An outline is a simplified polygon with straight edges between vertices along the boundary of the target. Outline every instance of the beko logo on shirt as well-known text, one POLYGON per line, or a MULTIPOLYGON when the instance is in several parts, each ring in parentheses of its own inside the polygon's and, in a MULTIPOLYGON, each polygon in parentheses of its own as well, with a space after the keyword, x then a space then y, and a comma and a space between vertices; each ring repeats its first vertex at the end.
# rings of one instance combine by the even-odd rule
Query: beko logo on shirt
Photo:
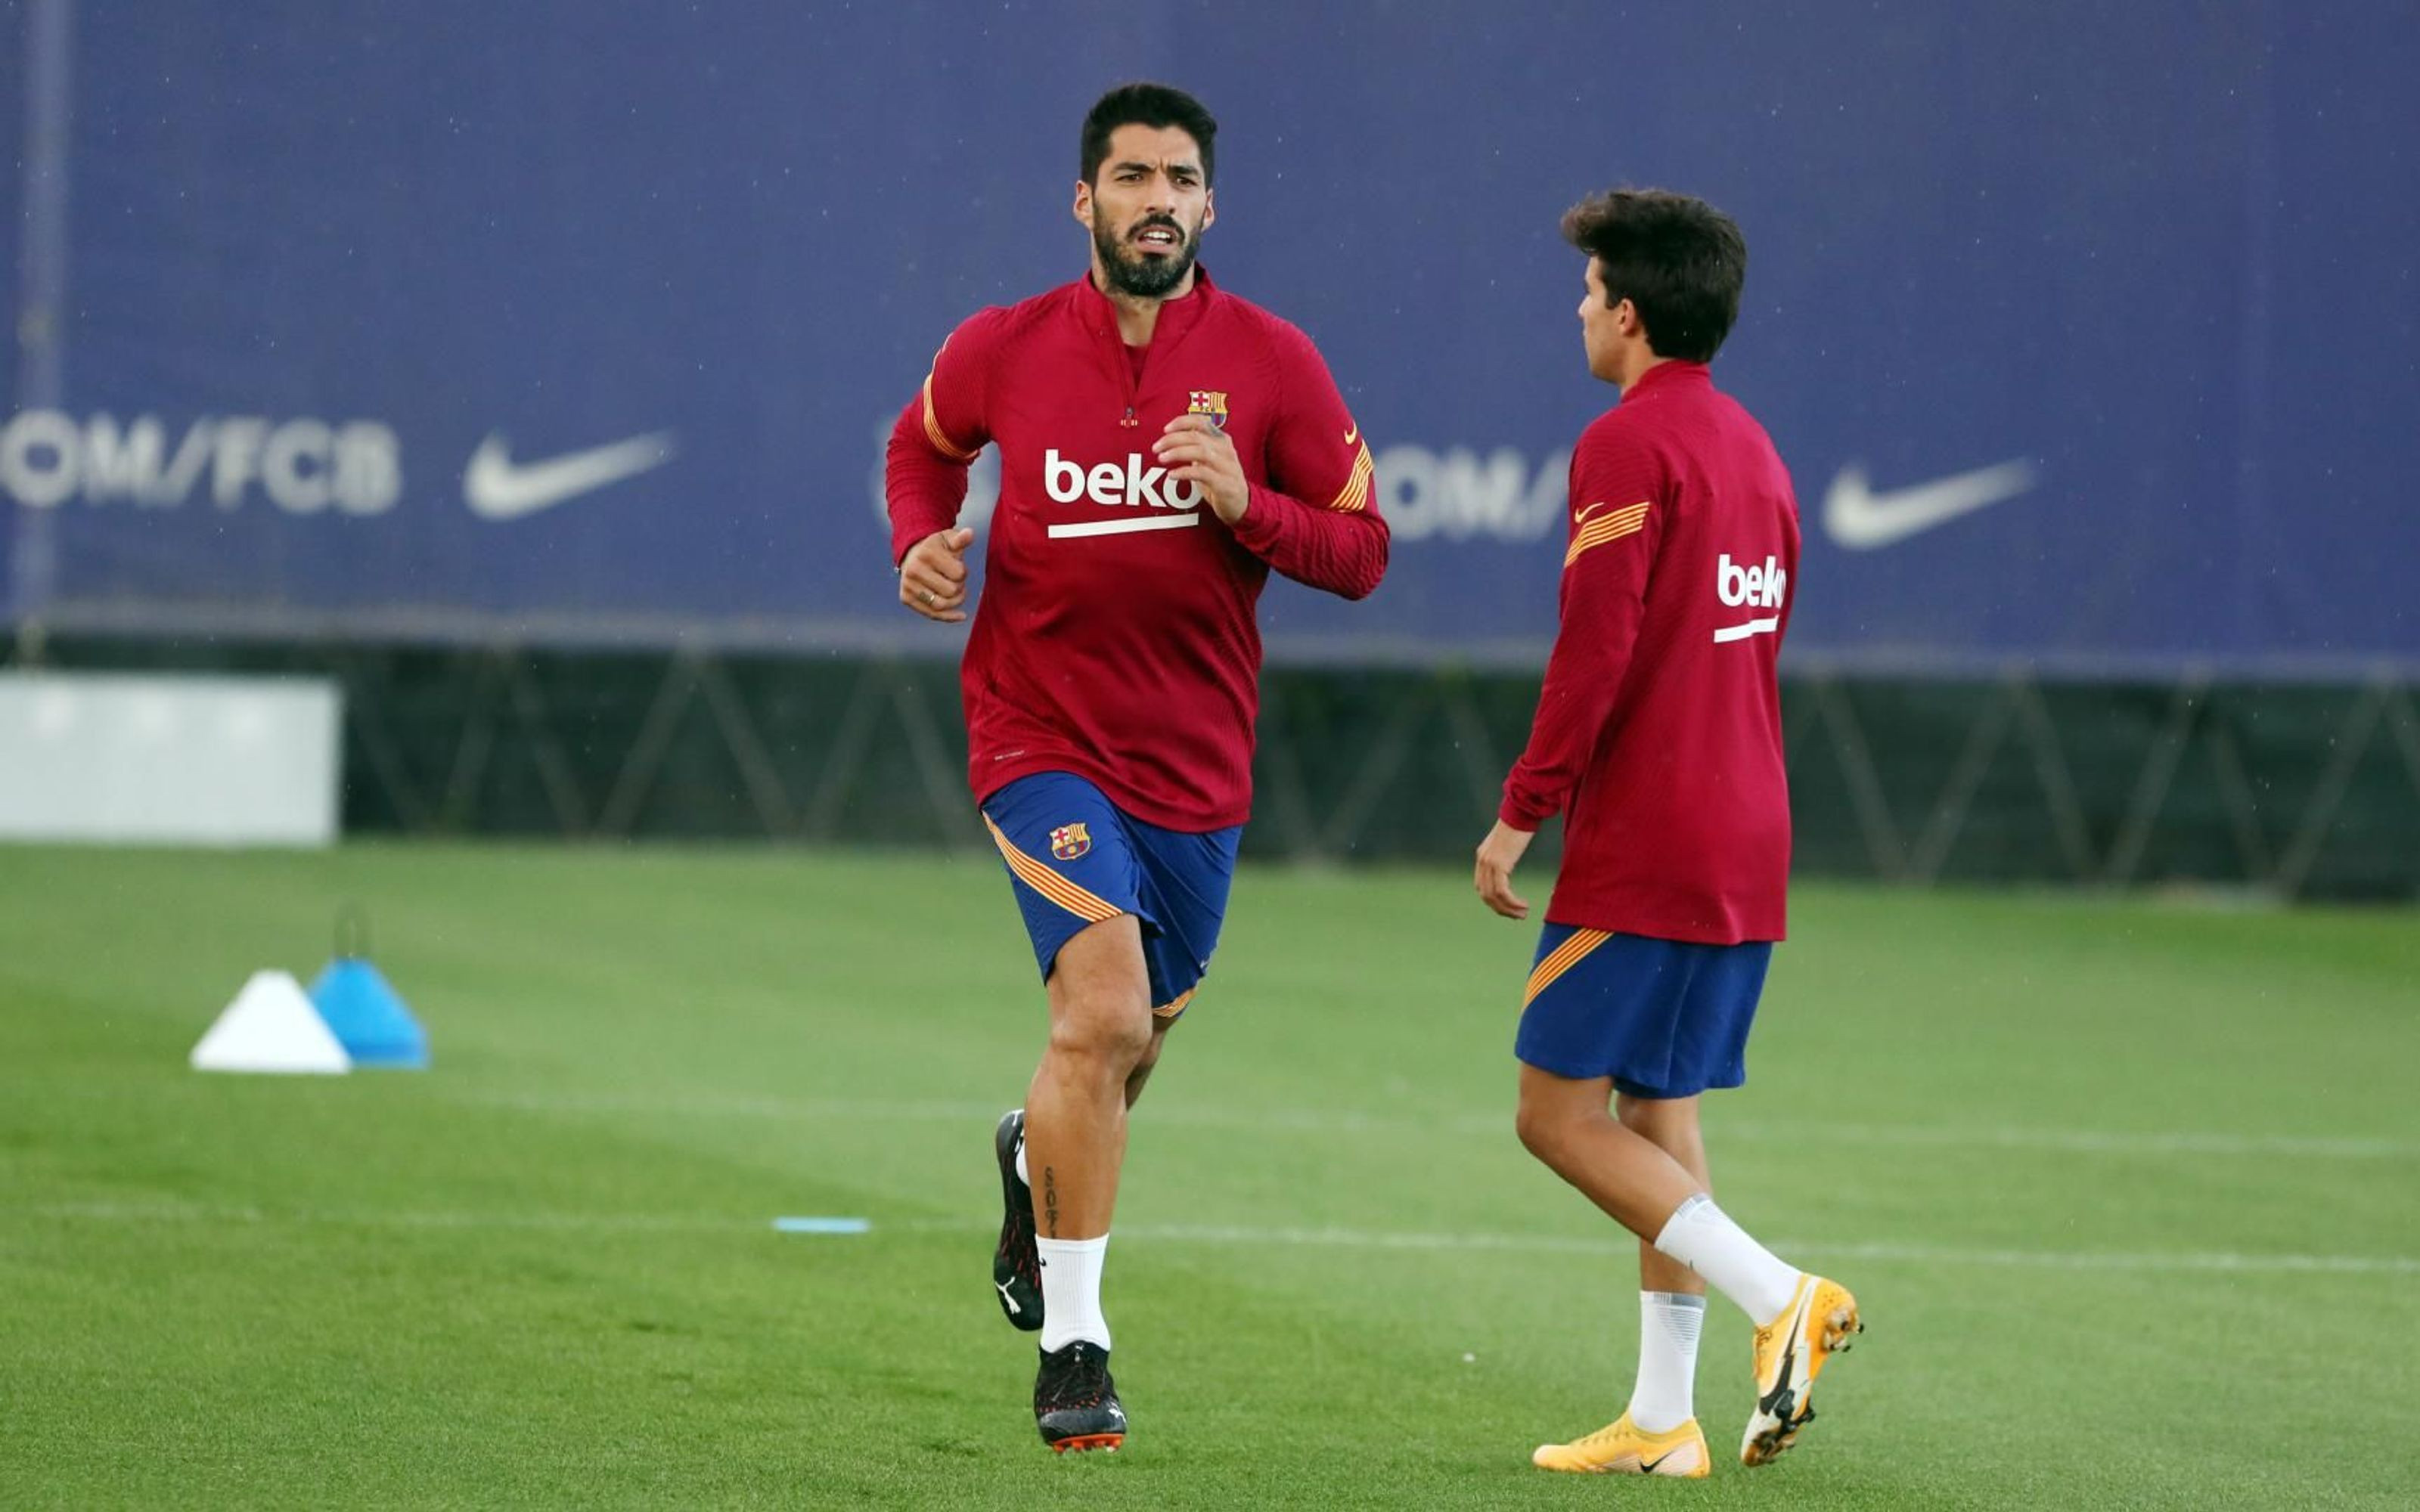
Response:
POLYGON ((1087 498, 1100 505, 1194 509, 1201 501, 1200 490, 1190 479, 1164 483, 1168 470, 1157 466, 1146 467, 1140 454, 1128 454, 1123 464, 1102 462, 1088 471, 1076 462, 1064 458, 1053 448, 1046 453, 1046 489, 1052 501, 1066 503, 1087 498))
POLYGON ((1169 480, 1167 468, 1146 465, 1143 455, 1129 453, 1123 463, 1104 462, 1088 470, 1051 448, 1045 453, 1045 490, 1053 502, 1071 503, 1085 500, 1106 506, 1125 506, 1184 513, 1049 525, 1047 534, 1055 539, 1190 527, 1200 522, 1197 511, 1202 497, 1198 486, 1189 479, 1169 480))
POLYGON ((1718 594, 1723 604, 1735 608, 1743 607, 1777 608, 1783 600, 1788 575, 1770 555, 1761 566, 1739 566, 1726 553, 1720 556, 1718 563, 1718 594))
MULTIPOLYGON (((1718 556, 1717 593, 1722 603, 1729 608, 1779 609, 1784 599, 1789 574, 1769 554, 1761 565, 1741 566, 1726 553, 1718 556)), ((1760 635, 1778 632, 1779 615, 1769 615, 1713 629, 1713 640, 1717 644, 1733 642, 1760 635)))

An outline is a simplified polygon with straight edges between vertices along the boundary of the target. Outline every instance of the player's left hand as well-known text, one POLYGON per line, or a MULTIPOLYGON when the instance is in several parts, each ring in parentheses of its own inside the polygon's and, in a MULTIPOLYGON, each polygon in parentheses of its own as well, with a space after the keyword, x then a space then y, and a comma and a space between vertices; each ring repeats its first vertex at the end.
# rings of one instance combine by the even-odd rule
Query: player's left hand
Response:
POLYGON ((1155 446, 1156 460, 1169 468, 1171 478, 1193 481, 1221 520, 1233 526, 1245 515, 1249 503, 1249 486, 1233 440, 1207 416, 1187 414, 1171 419, 1155 446))
POLYGON ((1518 920, 1527 918, 1530 905, 1511 889, 1511 876, 1533 839, 1533 833, 1514 828, 1499 819, 1477 849, 1474 885, 1481 899, 1499 916, 1518 920))

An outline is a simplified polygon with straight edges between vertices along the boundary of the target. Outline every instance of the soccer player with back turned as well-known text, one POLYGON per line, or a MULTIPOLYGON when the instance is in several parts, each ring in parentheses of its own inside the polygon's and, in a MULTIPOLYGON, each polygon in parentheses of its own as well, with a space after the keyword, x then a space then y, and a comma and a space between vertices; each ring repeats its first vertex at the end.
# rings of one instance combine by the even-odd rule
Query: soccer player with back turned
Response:
POLYGON ((1627 1411, 1610 1426, 1532 1456, 1545 1469, 1700 1476, 1712 1467, 1691 1398, 1706 1285, 1744 1308, 1754 1325, 1755 1400, 1740 1458, 1761 1466, 1790 1447, 1807 1420, 1814 1377, 1862 1324, 1849 1290, 1777 1259, 1713 1203, 1699 1121, 1699 1094, 1744 1082, 1744 1050, 1774 942, 1783 938, 1790 831, 1776 659, 1789 619, 1800 540, 1792 484, 1765 431, 1712 383, 1707 366, 1736 319, 1746 250, 1736 224, 1702 201, 1655 191, 1615 191, 1582 202, 1563 217, 1564 237, 1589 256, 1580 315, 1590 372, 1621 389, 1621 402, 1588 426, 1573 455, 1559 627, 1528 748, 1508 779, 1497 822, 1478 851, 1474 884, 1487 905, 1509 918, 1528 917, 1510 877, 1541 823, 1564 812, 1566 846, 1516 1034, 1519 1137, 1532 1153, 1640 1239, 1642 1333, 1637 1380, 1627 1411))
POLYGON ((1389 544, 1373 497, 1373 458, 1316 349, 1298 329, 1215 285, 1195 260, 1201 235, 1214 221, 1215 120, 1188 94, 1147 83, 1110 90, 1084 120, 1074 210, 1093 247, 1088 275, 1019 304, 980 312, 956 328, 892 432, 886 485, 903 605, 935 621, 966 619, 968 530, 955 526, 971 459, 985 443, 1001 448, 1001 493, 962 671, 972 790, 1009 872, 1047 988, 1050 1033, 1022 1108, 1003 1117, 994 1138, 1006 1207, 991 1281, 1012 1323, 1042 1333, 1033 1408, 1042 1438, 1056 1450, 1117 1448, 1127 1427, 1108 1366, 1111 1338, 1099 1301, 1101 1273, 1132 1105, 1213 957, 1248 802, 1261 650, 1254 606, 1270 571, 1353 599, 1375 589, 1389 544))

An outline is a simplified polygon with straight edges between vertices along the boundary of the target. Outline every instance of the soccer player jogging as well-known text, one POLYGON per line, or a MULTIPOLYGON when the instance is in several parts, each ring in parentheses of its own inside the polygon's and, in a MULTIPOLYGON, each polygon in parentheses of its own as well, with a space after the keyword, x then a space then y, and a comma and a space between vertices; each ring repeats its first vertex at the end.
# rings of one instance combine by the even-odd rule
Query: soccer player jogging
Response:
POLYGON ((1587 427, 1572 457, 1559 625, 1528 747, 1507 779, 1497 823, 1477 851, 1475 887, 1498 915, 1528 917, 1510 877, 1541 823, 1565 813, 1566 845, 1517 1031, 1519 1137, 1535 1156, 1641 1239, 1641 1359, 1629 1409, 1609 1427, 1534 1452, 1534 1463, 1554 1470, 1703 1476, 1712 1467, 1691 1398, 1706 1285, 1744 1308, 1754 1324, 1755 1406, 1742 1441, 1741 1460, 1761 1466, 1790 1447, 1807 1420, 1813 1378, 1861 1325, 1849 1290, 1777 1259, 1713 1203, 1699 1119, 1699 1093, 1744 1083, 1744 1050, 1774 942, 1783 938, 1790 830, 1776 662, 1790 615, 1800 538, 1791 481, 1765 431, 1711 382, 1708 366, 1735 319, 1745 268, 1745 243, 1732 221, 1699 200, 1655 191, 1616 191, 1583 201, 1562 218, 1563 236, 1590 257, 1579 313, 1590 374, 1621 389, 1621 402, 1587 427))
POLYGON ((901 602, 930 620, 967 619, 969 530, 955 526, 971 460, 985 443, 1001 448, 1001 492, 961 673, 973 794, 1008 871, 1047 992, 1049 1034, 1023 1107, 1003 1117, 994 1136, 1006 1208, 991 1281, 1010 1322, 1042 1335, 1033 1408, 1042 1438, 1056 1450, 1117 1448, 1127 1427, 1108 1366, 1112 1338, 1100 1304, 1102 1269, 1132 1105, 1214 955, 1248 802, 1261 650, 1254 608, 1270 570, 1352 599, 1373 592, 1386 568, 1389 536, 1373 501, 1372 455, 1316 349, 1298 329, 1214 285, 1195 258, 1212 222, 1216 121, 1178 89, 1140 83, 1109 91, 1083 122, 1073 214, 1092 236, 1089 275, 1014 306, 981 311, 952 332, 890 439, 886 485, 901 602))

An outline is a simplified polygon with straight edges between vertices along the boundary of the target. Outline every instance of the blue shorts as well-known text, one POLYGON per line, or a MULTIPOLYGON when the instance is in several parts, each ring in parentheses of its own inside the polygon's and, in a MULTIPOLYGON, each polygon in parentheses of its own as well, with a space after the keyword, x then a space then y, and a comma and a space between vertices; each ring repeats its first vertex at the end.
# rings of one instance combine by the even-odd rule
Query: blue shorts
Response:
POLYGON ((1515 1057, 1529 1066, 1575 1081, 1610 1076, 1620 1091, 1641 1099, 1676 1099, 1745 1083, 1744 1052, 1773 949, 1769 941, 1724 946, 1695 944, 1548 923, 1542 936, 1516 1038, 1515 1057))
POLYGON ((981 809, 1009 872, 1045 983, 1064 943, 1091 924, 1126 913, 1139 918, 1155 1015, 1171 1022, 1187 1005, 1215 951, 1231 885, 1241 826, 1197 834, 1160 828, 1124 813, 1087 779, 1049 771, 1021 778, 990 795, 981 809))

